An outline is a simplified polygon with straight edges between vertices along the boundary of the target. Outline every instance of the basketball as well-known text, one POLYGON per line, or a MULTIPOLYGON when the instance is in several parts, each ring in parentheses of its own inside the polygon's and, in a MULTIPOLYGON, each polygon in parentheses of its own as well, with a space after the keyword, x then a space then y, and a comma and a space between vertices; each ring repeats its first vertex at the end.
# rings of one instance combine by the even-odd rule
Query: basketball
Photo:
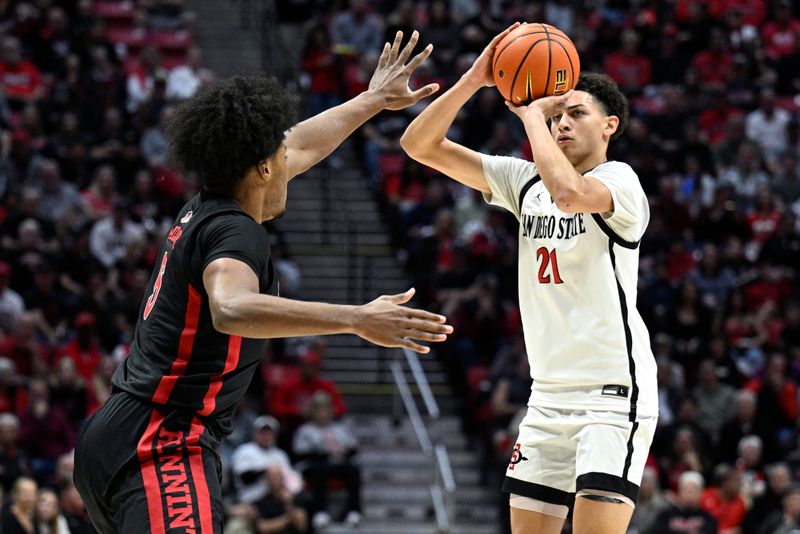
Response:
POLYGON ((580 73, 580 61, 578 53, 573 43, 567 35, 553 26, 542 23, 530 23, 518 27, 503 38, 497 46, 492 61, 493 78, 499 91, 505 99, 516 105, 524 105, 540 97, 562 94, 575 87, 580 73))

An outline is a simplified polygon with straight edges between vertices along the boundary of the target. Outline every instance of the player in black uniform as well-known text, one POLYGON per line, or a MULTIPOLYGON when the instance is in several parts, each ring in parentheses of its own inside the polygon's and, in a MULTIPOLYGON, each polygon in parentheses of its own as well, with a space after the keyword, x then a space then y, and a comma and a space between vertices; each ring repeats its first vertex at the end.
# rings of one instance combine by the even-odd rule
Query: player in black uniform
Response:
POLYGON ((197 172, 205 187, 182 208, 159 252, 129 356, 112 377, 113 395, 83 428, 75 453, 75 482, 95 526, 102 533, 217 533, 223 531, 218 441, 229 432, 235 404, 244 393, 264 353, 265 339, 289 336, 352 333, 379 345, 429 351, 417 342, 441 342, 451 330, 442 316, 402 306, 414 293, 382 297, 362 306, 343 306, 289 300, 277 297, 277 282, 269 254, 270 238, 261 223, 284 212, 288 180, 322 160, 361 124, 383 109, 403 109, 438 89, 434 84, 412 92, 407 86, 409 76, 431 51, 429 47, 409 61, 418 36, 416 32, 401 50, 402 34, 385 46, 368 91, 335 108, 293 126, 295 101, 273 78, 236 77, 217 83, 178 109, 168 129, 175 157, 187 170, 197 172))

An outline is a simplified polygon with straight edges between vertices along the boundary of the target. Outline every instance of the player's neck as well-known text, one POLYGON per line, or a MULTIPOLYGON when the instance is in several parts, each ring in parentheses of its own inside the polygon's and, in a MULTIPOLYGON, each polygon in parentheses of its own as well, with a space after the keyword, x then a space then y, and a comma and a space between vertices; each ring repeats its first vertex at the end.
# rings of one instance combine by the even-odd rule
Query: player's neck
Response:
POLYGON ((573 166, 579 174, 583 174, 595 168, 607 160, 606 150, 588 156, 573 164, 573 166))
POLYGON ((243 210, 257 222, 260 223, 265 219, 263 211, 264 209, 264 197, 265 191, 263 187, 258 187, 254 180, 245 178, 236 188, 231 197, 241 206, 243 210))

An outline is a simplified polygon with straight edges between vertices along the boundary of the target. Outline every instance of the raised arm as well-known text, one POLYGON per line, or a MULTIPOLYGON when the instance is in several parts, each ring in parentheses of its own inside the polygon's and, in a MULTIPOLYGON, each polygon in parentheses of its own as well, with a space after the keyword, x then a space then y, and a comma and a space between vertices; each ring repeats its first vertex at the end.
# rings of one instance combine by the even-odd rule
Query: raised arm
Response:
POLYGON ((419 37, 418 31, 414 31, 408 43, 401 50, 402 32, 397 32, 393 44, 386 43, 380 57, 378 65, 372 77, 367 91, 340 105, 325 111, 298 124, 287 132, 286 143, 290 179, 307 170, 333 152, 353 131, 382 110, 399 110, 414 104, 438 90, 438 84, 430 84, 415 91, 411 91, 408 86, 409 78, 419 65, 428 57, 432 50, 432 45, 428 45, 424 50, 408 61, 419 37))
POLYGON ((441 172, 466 185, 482 192, 490 192, 489 186, 485 178, 479 153, 464 146, 447 139, 446 135, 458 112, 471 97, 481 88, 494 86, 491 64, 495 48, 505 35, 520 24, 516 23, 491 40, 472 66, 453 87, 428 106, 408 127, 401 139, 401 145, 410 157, 441 172))
POLYGON ((203 273, 203 283, 209 298, 209 304, 214 327, 220 332, 252 338, 272 338, 350 333, 379 345, 389 347, 406 347, 421 353, 428 353, 430 348, 412 341, 437 342, 444 341, 453 328, 445 323, 445 317, 425 311, 401 306, 412 298, 414 290, 398 295, 380 297, 365 305, 353 306, 300 301, 260 294, 258 279, 252 269, 244 262, 229 258, 219 258, 208 264, 203 273))

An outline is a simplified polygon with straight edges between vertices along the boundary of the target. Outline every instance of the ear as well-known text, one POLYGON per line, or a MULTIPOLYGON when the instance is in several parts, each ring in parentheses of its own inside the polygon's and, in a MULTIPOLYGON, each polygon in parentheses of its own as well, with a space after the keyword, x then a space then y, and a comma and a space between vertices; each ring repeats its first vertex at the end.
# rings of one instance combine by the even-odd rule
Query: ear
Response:
POLYGON ((604 129, 604 133, 610 138, 617 130, 620 122, 619 118, 615 115, 609 115, 606 119, 606 125, 604 129))
POLYGON ((270 178, 271 171, 270 166, 271 166, 271 162, 268 158, 260 161, 256 164, 256 168, 259 175, 262 179, 266 180, 270 178))

